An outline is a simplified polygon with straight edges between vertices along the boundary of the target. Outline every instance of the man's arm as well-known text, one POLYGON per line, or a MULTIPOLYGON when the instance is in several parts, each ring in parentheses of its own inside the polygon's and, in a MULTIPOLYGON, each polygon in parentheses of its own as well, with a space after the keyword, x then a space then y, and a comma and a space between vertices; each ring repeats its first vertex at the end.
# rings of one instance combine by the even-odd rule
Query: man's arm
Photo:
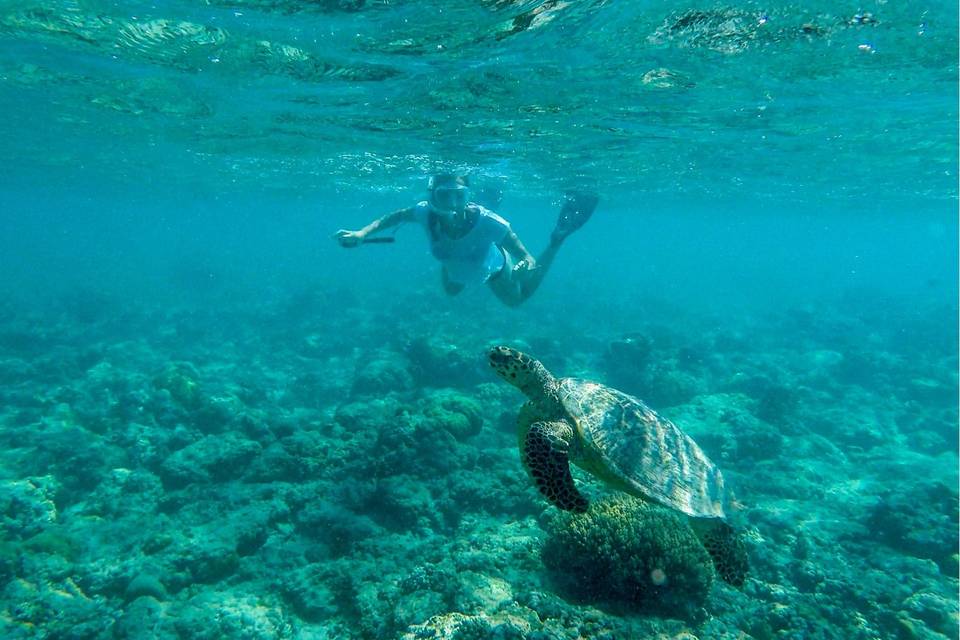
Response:
POLYGON ((337 231, 334 237, 343 247, 355 247, 362 243, 367 236, 402 223, 414 221, 415 207, 409 207, 407 208, 398 210, 376 219, 361 229, 356 231, 352 231, 344 229, 337 231))
POLYGON ((518 265, 522 262, 525 262, 529 268, 534 268, 536 261, 532 254, 530 254, 517 235, 510 229, 502 242, 502 247, 515 258, 518 265))

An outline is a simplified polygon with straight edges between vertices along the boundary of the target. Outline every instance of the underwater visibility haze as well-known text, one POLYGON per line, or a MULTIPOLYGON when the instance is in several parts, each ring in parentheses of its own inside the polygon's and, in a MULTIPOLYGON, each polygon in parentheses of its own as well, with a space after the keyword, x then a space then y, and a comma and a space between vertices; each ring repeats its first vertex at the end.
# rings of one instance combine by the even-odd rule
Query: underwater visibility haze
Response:
POLYGON ((958 9, 955 3, 922 1, 698 2, 691 0, 185 0, 0 0, 0 595, 0 638, 529 639, 958 639, 958 9), (555 258, 536 292, 516 307, 505 305, 482 283, 448 296, 424 230, 412 221, 372 235, 396 241, 344 249, 332 236, 427 199, 427 179, 435 173, 468 174, 471 194, 502 217, 542 265, 555 258), (725 509, 665 498, 657 505, 620 490, 656 463, 624 454, 653 445, 685 471, 669 475, 671 492, 692 491, 694 472, 731 490, 725 509), (561 408, 547 377, 520 391, 492 370, 487 354, 500 344, 528 354, 555 376, 595 381, 558 386, 580 403, 561 408), (552 233, 568 191, 599 196, 593 217, 560 243, 552 233), (553 480, 569 458, 578 499, 566 503, 523 464, 553 480), (530 415, 554 426, 531 431, 561 448, 531 450, 530 415), (729 540, 697 519, 724 515, 729 540), (726 562, 739 554, 750 564, 744 576, 726 562))

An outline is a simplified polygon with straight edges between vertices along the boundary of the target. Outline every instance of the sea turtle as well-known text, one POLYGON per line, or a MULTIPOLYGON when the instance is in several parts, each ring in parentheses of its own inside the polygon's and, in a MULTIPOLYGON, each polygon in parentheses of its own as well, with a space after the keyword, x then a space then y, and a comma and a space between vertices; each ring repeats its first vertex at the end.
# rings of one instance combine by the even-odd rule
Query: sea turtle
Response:
POLYGON ((637 398, 595 382, 571 378, 556 378, 538 361, 526 354, 506 346, 496 346, 489 353, 489 361, 498 374, 525 394, 529 400, 521 408, 518 419, 518 435, 522 461, 538 489, 550 503, 562 509, 575 512, 586 512, 589 503, 576 488, 568 464, 573 463, 613 488, 686 514, 711 557, 721 578, 737 587, 743 583, 748 568, 745 548, 739 536, 725 520, 732 498, 726 491, 722 474, 695 442, 670 421, 658 415, 637 398))

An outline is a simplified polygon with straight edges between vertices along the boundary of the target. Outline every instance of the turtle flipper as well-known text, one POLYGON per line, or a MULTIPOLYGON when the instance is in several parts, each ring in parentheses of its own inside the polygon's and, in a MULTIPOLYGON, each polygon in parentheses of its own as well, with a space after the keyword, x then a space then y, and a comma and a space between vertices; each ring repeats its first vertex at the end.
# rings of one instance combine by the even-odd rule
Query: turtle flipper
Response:
POLYGON ((739 533, 727 523, 721 520, 714 520, 697 528, 701 540, 712 559, 718 575, 723 580, 729 584, 738 587, 743 586, 749 567, 745 546, 739 533))
POLYGON ((522 444, 522 458, 524 464, 542 495, 551 503, 561 509, 581 513, 587 510, 588 502, 575 487, 569 466, 568 453, 569 444, 573 437, 573 430, 563 422, 536 422, 530 426, 522 444))

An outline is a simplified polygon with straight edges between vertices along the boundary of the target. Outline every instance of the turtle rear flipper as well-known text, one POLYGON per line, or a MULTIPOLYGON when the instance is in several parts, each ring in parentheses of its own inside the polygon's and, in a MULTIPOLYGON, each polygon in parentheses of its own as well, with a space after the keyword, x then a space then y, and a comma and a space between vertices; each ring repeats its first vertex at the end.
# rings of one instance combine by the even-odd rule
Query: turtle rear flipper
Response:
POLYGON ((588 502, 575 487, 569 466, 568 453, 569 444, 573 437, 573 430, 563 422, 536 422, 530 426, 523 443, 522 458, 524 464, 542 495, 552 504, 563 510, 583 513, 587 510, 588 502))
POLYGON ((739 533, 732 527, 724 521, 717 519, 708 521, 699 521, 696 529, 703 544, 710 556, 720 578, 732 586, 739 587, 743 585, 749 569, 749 565, 745 546, 739 533))

